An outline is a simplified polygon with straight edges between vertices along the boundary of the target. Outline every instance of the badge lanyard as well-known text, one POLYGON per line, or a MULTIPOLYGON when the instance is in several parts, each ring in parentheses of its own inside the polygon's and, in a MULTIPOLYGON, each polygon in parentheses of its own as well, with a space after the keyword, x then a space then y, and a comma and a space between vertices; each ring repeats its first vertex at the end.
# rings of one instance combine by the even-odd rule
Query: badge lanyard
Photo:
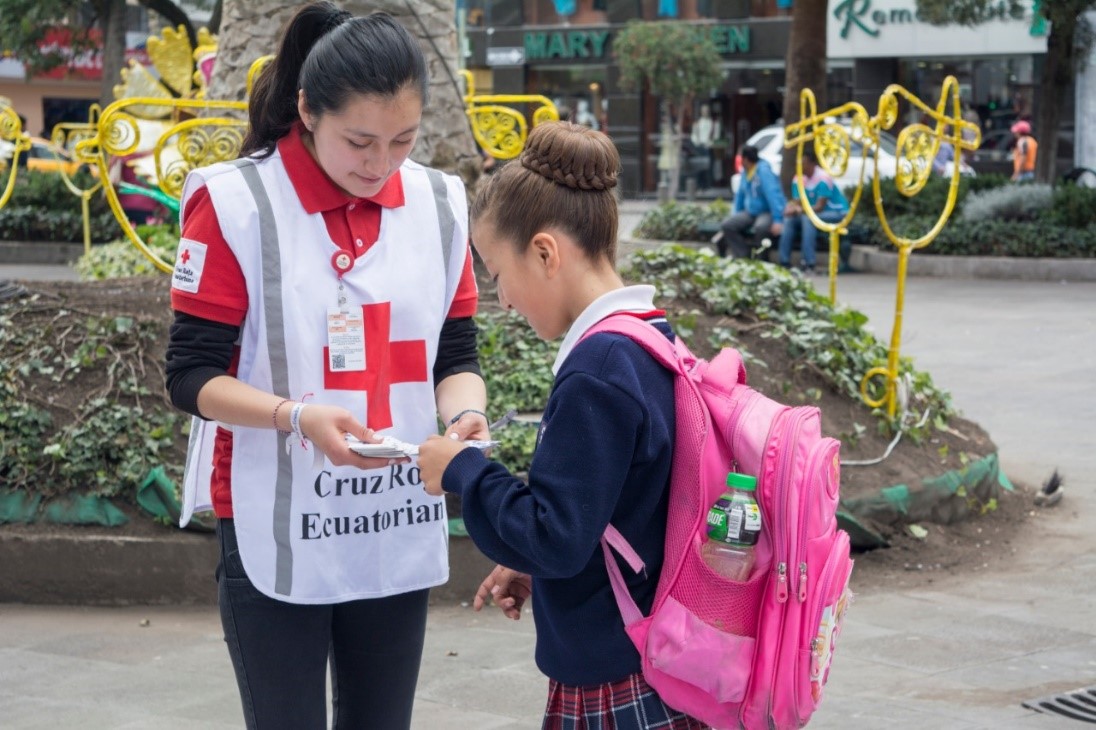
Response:
POLYGON ((354 258, 346 251, 338 251, 332 256, 331 264, 337 276, 337 305, 327 309, 328 366, 331 372, 364 371, 366 368, 363 312, 360 307, 352 309, 348 305, 348 298, 343 278, 354 266, 354 258))

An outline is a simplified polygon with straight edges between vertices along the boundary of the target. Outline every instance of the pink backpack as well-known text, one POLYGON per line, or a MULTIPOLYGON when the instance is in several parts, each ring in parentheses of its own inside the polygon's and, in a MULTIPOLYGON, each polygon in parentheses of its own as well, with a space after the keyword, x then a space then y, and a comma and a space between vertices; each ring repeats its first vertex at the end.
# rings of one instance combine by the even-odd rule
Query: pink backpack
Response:
POLYGON ((852 568, 849 537, 835 525, 839 485, 839 441, 822 436, 818 408, 783 406, 747 386, 741 356, 731 348, 724 349, 710 362, 695 358, 679 339, 673 344, 652 325, 630 315, 613 315, 585 333, 612 332, 630 337, 679 377, 675 378, 676 433, 663 564, 650 616, 643 616, 629 593, 610 546, 637 572, 644 569, 639 556, 610 524, 601 541, 612 586, 629 635, 641 654, 644 677, 668 705, 717 728, 802 728, 819 705, 845 609, 852 598, 848 586, 852 568), (708 567, 701 557, 708 509, 725 490, 725 477, 731 470, 757 476, 763 527, 751 576, 744 584, 724 579, 708 567))

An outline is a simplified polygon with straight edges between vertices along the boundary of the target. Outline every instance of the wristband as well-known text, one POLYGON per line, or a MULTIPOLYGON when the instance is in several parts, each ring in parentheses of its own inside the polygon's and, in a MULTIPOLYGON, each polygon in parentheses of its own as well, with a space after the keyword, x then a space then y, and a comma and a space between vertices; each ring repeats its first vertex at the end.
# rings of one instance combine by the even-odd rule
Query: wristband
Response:
POLYGON ((290 425, 292 432, 301 440, 302 446, 307 440, 301 429, 300 422, 301 414, 307 404, 299 402, 294 404, 290 416, 290 425))
POLYGON ((280 433, 290 433, 290 431, 284 431, 278 427, 277 419, 278 413, 281 407, 285 404, 291 402, 290 399, 282 399, 274 408, 272 418, 273 425, 275 430, 280 433))
POLYGON ((448 422, 448 426, 451 426, 458 422, 464 415, 471 413, 481 415, 484 419, 484 420, 489 422, 487 415, 483 411, 476 409, 465 409, 457 414, 448 422))

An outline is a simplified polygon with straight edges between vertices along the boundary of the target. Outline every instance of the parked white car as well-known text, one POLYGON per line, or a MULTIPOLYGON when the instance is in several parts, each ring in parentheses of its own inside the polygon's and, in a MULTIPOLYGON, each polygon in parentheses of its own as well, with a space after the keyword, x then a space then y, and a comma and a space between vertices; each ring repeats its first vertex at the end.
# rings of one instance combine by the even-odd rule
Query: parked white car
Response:
MULTIPOLYGON (((760 159, 767 161, 775 173, 779 174, 785 149, 784 125, 770 125, 758 131, 747 140, 746 144, 758 149, 760 159)), ((860 178, 861 167, 867 162, 868 168, 863 176, 866 184, 872 179, 874 150, 869 148, 865 153, 862 143, 852 139, 851 126, 845 126, 845 131, 850 133, 850 158, 843 175, 834 179, 837 184, 842 189, 855 186, 860 178)), ((878 167, 882 179, 895 178, 897 167, 897 139, 887 132, 879 132, 880 145, 878 167)), ((974 176, 975 172, 966 162, 960 162, 960 174, 974 176)), ((737 192, 741 173, 737 170, 732 177, 732 192, 737 192)), ((953 162, 948 162, 944 172, 945 177, 951 175, 953 162)), ((736 165, 740 162, 736 155, 736 165)))

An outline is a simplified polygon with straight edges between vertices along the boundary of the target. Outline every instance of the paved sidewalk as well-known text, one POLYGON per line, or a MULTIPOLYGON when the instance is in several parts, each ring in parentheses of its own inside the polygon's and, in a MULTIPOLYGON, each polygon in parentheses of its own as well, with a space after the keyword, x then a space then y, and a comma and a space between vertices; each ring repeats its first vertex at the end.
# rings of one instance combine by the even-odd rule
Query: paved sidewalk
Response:
POLYGON ((52 281, 56 280, 67 281, 79 281, 79 276, 70 266, 61 264, 0 264, 0 280, 52 281))
MULTIPOLYGON (((940 728, 947 730, 1079 730, 1085 724, 1028 711, 1021 701, 1096 684, 1096 435, 1096 285, 912 278, 907 282, 903 350, 949 391, 967 416, 981 423, 1000 446, 1003 463, 1011 477, 1037 484, 1057 465, 1068 479, 1063 503, 1028 525, 1039 533, 1006 571, 973 569, 960 577, 943 575, 925 587, 884 592, 853 582, 858 594, 841 641, 825 702, 809 727, 821 729, 940 728)), ((108 609, 0 605, 0 726, 14 730, 37 728, 242 728, 232 674, 215 609, 171 607, 108 609)), ((493 612, 478 614, 452 601, 432 606, 413 727, 433 730, 538 727, 547 684, 532 662, 532 616, 514 624, 493 612)), ((895 286, 891 277, 852 273, 839 277, 838 297, 868 313, 879 337, 889 339, 895 286)))

